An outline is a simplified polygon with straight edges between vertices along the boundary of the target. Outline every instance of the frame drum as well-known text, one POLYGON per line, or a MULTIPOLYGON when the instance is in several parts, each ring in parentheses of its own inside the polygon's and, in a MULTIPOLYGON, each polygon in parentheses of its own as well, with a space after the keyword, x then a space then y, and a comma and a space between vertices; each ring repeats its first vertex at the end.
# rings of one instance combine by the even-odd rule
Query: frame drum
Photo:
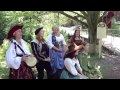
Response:
POLYGON ((27 66, 32 67, 34 67, 37 63, 37 59, 33 56, 28 56, 28 60, 26 60, 26 62, 27 66))

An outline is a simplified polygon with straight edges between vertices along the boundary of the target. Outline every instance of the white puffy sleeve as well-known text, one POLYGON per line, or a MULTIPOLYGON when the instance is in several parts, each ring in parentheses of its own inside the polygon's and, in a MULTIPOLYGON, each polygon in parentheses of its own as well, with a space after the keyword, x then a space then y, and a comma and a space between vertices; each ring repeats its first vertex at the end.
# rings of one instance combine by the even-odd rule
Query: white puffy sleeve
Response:
POLYGON ((66 58, 64 62, 64 64, 67 70, 73 75, 77 75, 78 73, 76 69, 71 60, 72 59, 66 58))
POLYGON ((63 39, 63 44, 66 45, 66 42, 64 37, 61 33, 62 41, 63 39))
POLYGON ((6 60, 9 67, 14 69, 18 69, 20 67, 21 61, 21 57, 16 57, 16 53, 14 44, 12 43, 11 43, 9 48, 6 53, 6 60))
POLYGON ((76 66, 77 70, 82 72, 82 69, 78 60, 77 58, 76 62, 76 66))
POLYGON ((31 55, 31 53, 29 49, 26 41, 23 41, 24 47, 23 46, 25 53, 25 54, 30 55, 31 55))
POLYGON ((51 49, 55 46, 52 44, 52 37, 51 33, 48 37, 47 43, 50 49, 51 49))

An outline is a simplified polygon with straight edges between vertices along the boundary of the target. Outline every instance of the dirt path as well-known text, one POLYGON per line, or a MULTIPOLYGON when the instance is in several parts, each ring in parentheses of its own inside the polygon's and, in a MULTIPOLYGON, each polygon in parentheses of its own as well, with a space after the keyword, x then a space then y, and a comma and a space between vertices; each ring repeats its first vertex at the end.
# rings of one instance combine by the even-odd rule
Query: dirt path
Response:
POLYGON ((103 75, 104 79, 120 79, 120 56, 111 56, 105 55, 104 58, 96 61, 98 64, 99 65, 101 66, 101 71, 103 75))

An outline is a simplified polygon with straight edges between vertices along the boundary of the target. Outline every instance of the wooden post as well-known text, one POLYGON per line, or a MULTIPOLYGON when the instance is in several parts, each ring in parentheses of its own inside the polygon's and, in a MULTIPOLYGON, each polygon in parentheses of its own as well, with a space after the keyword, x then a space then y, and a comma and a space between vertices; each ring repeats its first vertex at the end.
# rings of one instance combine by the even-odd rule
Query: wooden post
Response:
POLYGON ((97 37, 99 40, 99 58, 102 58, 102 38, 106 38, 106 29, 107 31, 106 24, 104 22, 100 22, 97 26, 97 37))
POLYGON ((102 39, 99 39, 99 58, 102 58, 102 39))

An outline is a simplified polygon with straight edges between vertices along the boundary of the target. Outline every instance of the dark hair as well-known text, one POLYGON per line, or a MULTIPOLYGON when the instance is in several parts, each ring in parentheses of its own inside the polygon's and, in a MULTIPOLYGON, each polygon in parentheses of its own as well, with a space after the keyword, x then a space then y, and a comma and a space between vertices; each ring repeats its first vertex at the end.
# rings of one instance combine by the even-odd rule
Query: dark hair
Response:
MULTIPOLYGON (((77 31, 81 32, 79 31, 81 30, 75 30, 73 37, 73 40, 75 40, 76 34, 77 31)), ((80 39, 80 35, 79 33, 79 37, 80 39)))
POLYGON ((39 28, 35 30, 35 35, 36 35, 44 28, 42 27, 39 28))
POLYGON ((39 27, 41 28, 36 29, 35 33, 36 37, 37 40, 41 42, 42 40, 44 43, 45 39, 44 38, 40 39, 40 37, 37 37, 37 35, 43 28, 44 27, 39 27))
POLYGON ((74 44, 70 44, 72 45, 68 46, 68 52, 65 56, 64 58, 71 58, 71 59, 75 57, 75 55, 76 51, 74 51, 75 45, 74 44))
POLYGON ((67 58, 73 59, 76 55, 75 56, 76 51, 69 53, 65 55, 64 59, 67 58))

